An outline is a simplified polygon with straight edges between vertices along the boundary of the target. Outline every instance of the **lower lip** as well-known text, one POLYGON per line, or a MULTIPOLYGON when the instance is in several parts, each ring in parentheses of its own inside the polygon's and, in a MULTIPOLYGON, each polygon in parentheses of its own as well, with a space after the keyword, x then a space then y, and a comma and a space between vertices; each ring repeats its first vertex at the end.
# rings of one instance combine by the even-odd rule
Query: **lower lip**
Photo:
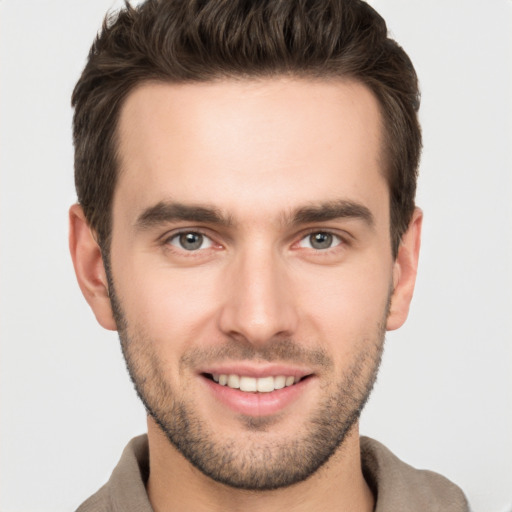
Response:
POLYGON ((225 386, 223 386, 204 376, 200 376, 216 399, 236 412, 240 414, 257 417, 273 415, 282 411, 300 397, 311 384, 313 378, 309 377, 296 384, 272 392, 264 393, 259 392, 255 393, 249 392, 245 392, 225 386))

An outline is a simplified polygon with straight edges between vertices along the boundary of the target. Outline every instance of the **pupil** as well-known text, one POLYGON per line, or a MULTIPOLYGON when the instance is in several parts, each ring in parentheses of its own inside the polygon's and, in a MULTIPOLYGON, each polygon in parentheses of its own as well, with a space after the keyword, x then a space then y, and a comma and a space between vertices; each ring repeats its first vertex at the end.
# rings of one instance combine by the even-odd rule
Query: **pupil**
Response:
POLYGON ((317 249, 325 249, 329 248, 332 244, 332 235, 328 233, 317 233, 310 236, 311 246, 317 249))
POLYGON ((187 250, 194 250, 200 248, 202 244, 203 240, 203 236, 198 233, 188 233, 180 235, 180 243, 183 248, 187 250))

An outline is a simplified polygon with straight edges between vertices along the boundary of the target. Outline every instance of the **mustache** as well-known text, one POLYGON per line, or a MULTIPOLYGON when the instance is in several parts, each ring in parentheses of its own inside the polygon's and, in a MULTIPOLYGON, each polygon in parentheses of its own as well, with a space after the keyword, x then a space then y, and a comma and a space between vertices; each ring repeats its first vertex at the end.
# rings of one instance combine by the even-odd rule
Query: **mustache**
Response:
POLYGON ((256 347, 250 344, 232 340, 227 341, 224 345, 205 349, 196 348, 185 353, 181 356, 180 361, 183 366, 192 368, 213 362, 234 361, 240 361, 283 362, 300 365, 304 365, 329 369, 335 365, 324 349, 307 349, 291 339, 279 339, 271 340, 263 346, 256 347))

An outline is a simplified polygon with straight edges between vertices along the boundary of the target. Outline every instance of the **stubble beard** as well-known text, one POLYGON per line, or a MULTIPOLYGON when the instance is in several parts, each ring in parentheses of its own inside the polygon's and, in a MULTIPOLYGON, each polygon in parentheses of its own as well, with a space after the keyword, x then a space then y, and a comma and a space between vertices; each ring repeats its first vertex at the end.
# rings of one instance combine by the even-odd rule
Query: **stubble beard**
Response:
MULTIPOLYGON (((389 301, 381 323, 376 326, 374 339, 365 339, 358 345, 361 349, 348 371, 340 378, 335 390, 321 399, 315 411, 295 437, 288 436, 280 441, 272 440, 262 441, 262 435, 250 436, 255 432, 261 433, 272 427, 273 419, 242 417, 242 425, 246 431, 227 440, 217 439, 212 427, 202 420, 192 403, 180 397, 180 390, 173 390, 165 377, 166 373, 154 350, 152 340, 142 333, 132 334, 114 290, 113 283, 109 278, 111 302, 128 371, 137 393, 148 413, 159 426, 171 444, 192 464, 207 476, 218 482, 234 488, 257 491, 271 490, 286 487, 305 480, 321 468, 341 446, 359 417, 369 397, 377 376, 384 346, 385 324, 389 309, 389 301)), ((242 347, 233 340, 213 357, 229 357, 233 360, 250 359, 273 361, 315 362, 324 368, 332 367, 332 361, 324 351, 307 351, 292 340, 283 339, 270 343, 261 351, 246 345, 242 347)), ((193 365, 198 358, 208 359, 213 353, 191 354, 181 357, 182 365, 193 365)))

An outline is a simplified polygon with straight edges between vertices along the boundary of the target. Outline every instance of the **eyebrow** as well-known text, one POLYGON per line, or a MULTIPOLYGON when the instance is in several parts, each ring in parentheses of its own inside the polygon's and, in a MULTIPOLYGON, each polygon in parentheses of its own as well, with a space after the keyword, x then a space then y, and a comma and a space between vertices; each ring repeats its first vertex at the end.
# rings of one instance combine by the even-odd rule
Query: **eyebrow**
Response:
POLYGON ((302 224, 322 222, 344 218, 349 218, 361 220, 370 227, 374 227, 375 221, 374 216, 368 208, 360 203, 348 200, 338 200, 315 204, 310 206, 302 207, 291 213, 292 224, 302 224))
POLYGON ((232 224, 231 220, 225 216, 217 209, 203 206, 193 205, 187 205, 177 202, 161 201, 155 205, 144 210, 137 218, 135 225, 139 230, 144 230, 166 223, 176 221, 186 221, 215 224, 227 227, 232 224))
MULTIPOLYGON (((137 218, 135 225, 138 230, 146 230, 165 223, 179 221, 184 221, 213 224, 229 228, 233 223, 231 219, 215 208, 197 205, 189 205, 172 201, 161 201, 155 205, 144 210, 137 218)), ((357 202, 346 200, 338 200, 303 206, 284 216, 284 224, 298 225, 321 222, 344 218, 360 219, 370 227, 374 226, 374 216, 367 207, 357 202)))

